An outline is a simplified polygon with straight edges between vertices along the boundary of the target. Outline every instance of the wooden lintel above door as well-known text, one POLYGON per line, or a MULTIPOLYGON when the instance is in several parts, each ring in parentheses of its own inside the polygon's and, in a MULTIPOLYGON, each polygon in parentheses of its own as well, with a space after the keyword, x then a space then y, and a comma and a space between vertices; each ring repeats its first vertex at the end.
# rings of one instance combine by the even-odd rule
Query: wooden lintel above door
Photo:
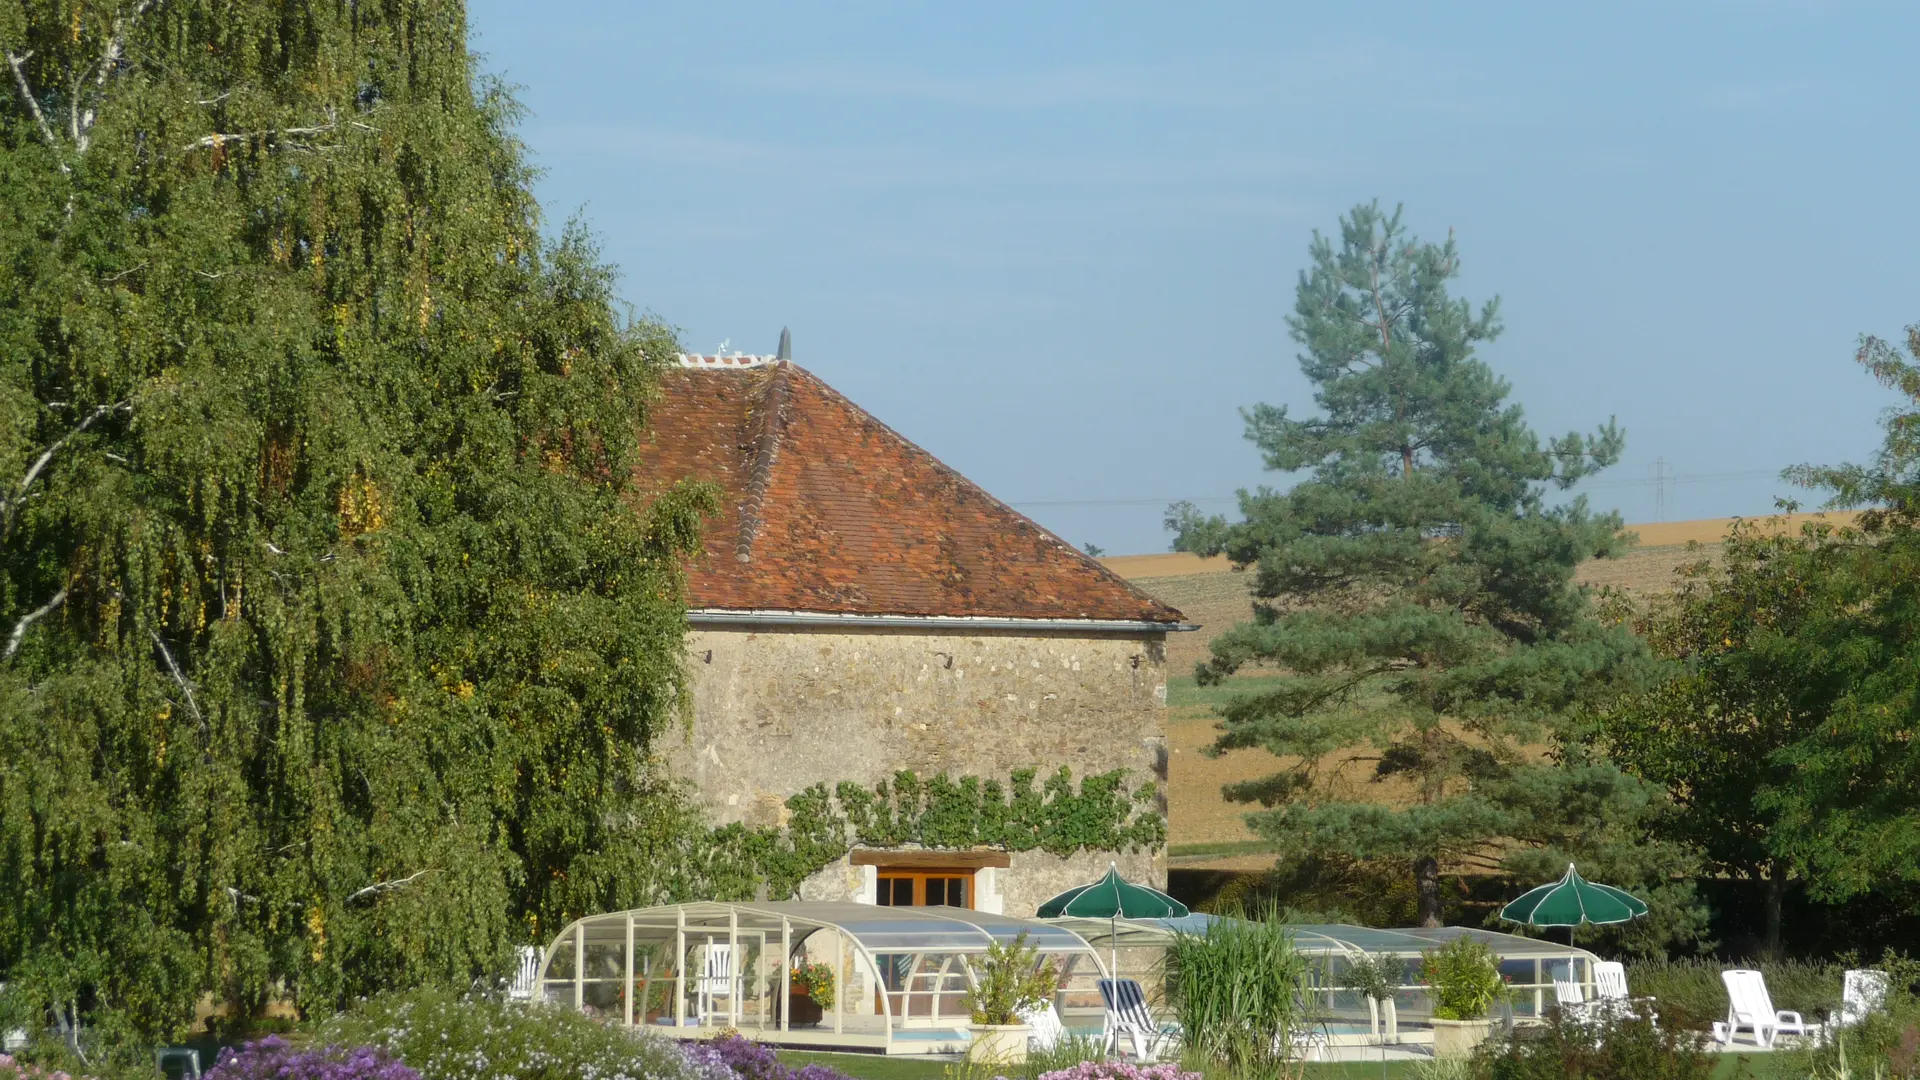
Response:
POLYGON ((899 869, 935 868, 942 869, 976 869, 985 867, 1010 868, 1010 853, 994 849, 952 850, 910 850, 857 848, 850 853, 850 864, 858 866, 875 866, 899 869))

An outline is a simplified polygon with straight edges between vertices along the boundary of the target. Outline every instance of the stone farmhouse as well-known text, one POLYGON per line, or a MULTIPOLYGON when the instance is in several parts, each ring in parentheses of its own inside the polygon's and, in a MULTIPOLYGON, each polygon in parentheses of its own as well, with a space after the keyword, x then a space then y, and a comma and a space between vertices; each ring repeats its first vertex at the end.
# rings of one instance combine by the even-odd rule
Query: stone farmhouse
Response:
MULTIPOLYGON (((724 510, 709 520, 705 554, 689 567, 690 664, 695 675, 691 726, 666 738, 668 765, 692 783, 717 822, 781 823, 788 798, 816 783, 876 783, 902 769, 1004 780, 1015 769, 1070 767, 1076 778, 1124 768, 1139 782, 1165 782, 1165 636, 1188 627, 1181 616, 973 484, 785 357, 781 356, 688 356, 663 376, 640 477, 653 491, 689 476, 719 485, 724 510)), ((954 904, 1022 916, 1060 889, 1094 878, 1113 860, 1129 878, 1165 884, 1164 858, 1157 854, 858 849, 803 884, 802 897, 888 904, 954 904)))

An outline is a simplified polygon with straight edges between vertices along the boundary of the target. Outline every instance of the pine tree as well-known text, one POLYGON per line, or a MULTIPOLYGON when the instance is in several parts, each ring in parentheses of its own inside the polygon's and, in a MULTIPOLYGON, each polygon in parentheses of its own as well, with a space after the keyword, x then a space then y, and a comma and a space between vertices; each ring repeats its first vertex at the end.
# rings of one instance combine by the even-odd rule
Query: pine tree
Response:
POLYGON ((1225 705, 1216 752, 1259 746, 1284 760, 1280 772, 1228 788, 1227 797, 1268 807, 1247 820, 1285 855, 1340 853, 1406 865, 1414 875, 1422 924, 1439 924, 1442 866, 1535 846, 1510 862, 1515 869, 1578 854, 1620 865, 1641 837, 1630 821, 1595 829, 1615 809, 1641 819, 1656 808, 1645 787, 1603 763, 1541 758, 1567 715, 1640 664, 1645 651, 1625 626, 1601 622, 1572 576, 1577 563, 1620 550, 1618 515, 1591 513, 1582 497, 1552 506, 1545 499, 1618 460, 1624 437, 1614 424, 1542 443, 1507 399, 1511 388, 1474 355, 1501 331, 1495 302, 1476 311, 1447 291, 1460 266, 1455 244, 1420 244, 1376 205, 1360 205, 1342 220, 1338 242, 1316 234, 1289 324, 1322 415, 1298 420, 1283 406, 1258 405, 1246 414, 1247 432, 1271 470, 1308 473, 1287 491, 1243 492, 1237 524, 1177 504, 1168 514, 1180 549, 1229 554, 1237 565, 1254 566, 1255 619, 1219 635, 1196 677, 1216 683, 1251 665, 1274 669, 1264 688, 1225 705), (1371 763, 1370 781, 1393 781, 1371 799, 1353 785, 1356 763, 1371 763))
POLYGON ((179 1029, 204 991, 247 1011, 279 992, 314 1007, 387 986, 499 974, 506 951, 587 907, 646 900, 649 845, 670 843, 681 815, 641 768, 650 738, 677 715, 683 695, 678 555, 692 550, 705 492, 682 489, 641 508, 626 488, 654 367, 676 349, 667 330, 617 315, 607 270, 578 230, 545 242, 509 96, 476 73, 458 0, 37 0, 0 6, 9 91, 0 110, 0 793, 0 972, 13 1004, 157 1036, 179 1029))

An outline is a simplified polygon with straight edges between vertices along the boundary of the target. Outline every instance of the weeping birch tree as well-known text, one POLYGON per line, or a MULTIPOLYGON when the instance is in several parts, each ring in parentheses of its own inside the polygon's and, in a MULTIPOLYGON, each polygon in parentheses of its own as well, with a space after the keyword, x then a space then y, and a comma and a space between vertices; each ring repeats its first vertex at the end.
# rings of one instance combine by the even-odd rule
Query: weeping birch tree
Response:
POLYGON ((14 1013, 160 1035, 177 1029, 207 991, 244 1013, 281 994, 312 1007, 396 983, 467 982, 570 913, 644 892, 652 851, 672 842, 684 815, 643 778, 644 748, 678 713, 683 618, 677 555, 692 550, 705 494, 689 488, 639 507, 626 489, 654 366, 675 349, 670 333, 616 312, 608 272, 579 233, 544 241, 510 98, 477 74, 456 0, 15 0, 0 5, 6 83, 0 127, 0 971, 14 1013))

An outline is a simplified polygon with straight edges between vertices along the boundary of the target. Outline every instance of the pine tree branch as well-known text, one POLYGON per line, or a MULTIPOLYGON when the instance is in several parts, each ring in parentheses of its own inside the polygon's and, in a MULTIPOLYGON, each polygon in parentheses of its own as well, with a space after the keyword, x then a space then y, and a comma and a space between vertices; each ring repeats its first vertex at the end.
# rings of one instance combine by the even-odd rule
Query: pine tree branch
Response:
POLYGON ((23 616, 16 624, 10 635, 4 653, 0 653, 0 661, 10 660, 18 649, 27 631, 33 623, 49 614, 65 602, 68 597, 68 591, 64 586, 45 604, 23 616))
POLYGON ((423 876, 435 872, 436 868, 430 867, 414 873, 404 878, 375 883, 349 894, 345 902, 350 903, 387 891, 403 887, 423 876))

